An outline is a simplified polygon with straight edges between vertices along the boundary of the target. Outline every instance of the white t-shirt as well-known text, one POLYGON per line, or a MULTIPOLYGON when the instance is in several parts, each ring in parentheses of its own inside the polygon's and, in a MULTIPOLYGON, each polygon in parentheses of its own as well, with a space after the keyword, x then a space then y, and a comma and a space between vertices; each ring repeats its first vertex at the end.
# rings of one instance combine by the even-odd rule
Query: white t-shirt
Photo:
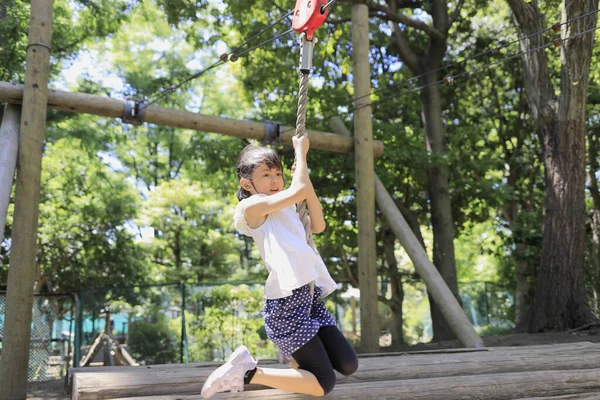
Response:
POLYGON ((261 256, 269 273, 265 286, 265 298, 270 299, 282 298, 292 295, 292 290, 303 286, 313 281, 323 291, 322 298, 337 289, 337 285, 330 275, 320 255, 307 244, 305 232, 294 206, 269 214, 263 224, 255 229, 249 227, 244 215, 244 210, 247 203, 244 198, 236 207, 234 215, 234 221, 235 227, 239 232, 252 237, 257 245, 261 256))

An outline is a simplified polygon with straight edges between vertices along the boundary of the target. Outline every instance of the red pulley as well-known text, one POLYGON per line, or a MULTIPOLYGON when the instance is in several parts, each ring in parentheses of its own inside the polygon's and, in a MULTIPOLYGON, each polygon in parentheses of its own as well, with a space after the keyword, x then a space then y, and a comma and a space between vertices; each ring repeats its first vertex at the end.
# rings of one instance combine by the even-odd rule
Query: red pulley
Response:
POLYGON ((295 6, 292 27, 296 32, 301 33, 305 32, 307 41, 312 41, 315 32, 324 22, 328 14, 328 8, 326 7, 327 1, 325 0, 297 0, 295 6))

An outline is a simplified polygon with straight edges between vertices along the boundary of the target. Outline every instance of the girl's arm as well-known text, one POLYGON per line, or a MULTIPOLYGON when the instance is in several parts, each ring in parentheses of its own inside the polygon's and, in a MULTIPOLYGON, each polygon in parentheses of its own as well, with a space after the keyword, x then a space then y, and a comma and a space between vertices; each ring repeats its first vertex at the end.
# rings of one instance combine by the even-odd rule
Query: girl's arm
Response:
POLYGON ((311 186, 309 193, 306 198, 307 206, 309 213, 311 224, 311 232, 316 234, 320 233, 324 231, 326 227, 326 223, 324 219, 321 203, 316 194, 313 187, 311 186))
POLYGON ((307 134, 298 139, 294 137, 294 144, 297 163, 296 172, 293 177, 289 188, 278 193, 268 196, 252 196, 246 200, 247 204, 245 208, 245 216, 250 226, 260 225, 264 220, 268 214, 275 212, 304 200, 311 191, 314 191, 308 175, 308 170, 306 162, 306 153, 308 150, 309 144, 307 134))
MULTIPOLYGON (((309 192, 306 197, 307 207, 309 212, 311 224, 311 232, 316 234, 320 233, 324 231, 326 227, 326 223, 324 219, 322 208, 320 201, 313 188, 312 183, 309 192)), ((295 162, 291 170, 293 176, 297 167, 295 162)))

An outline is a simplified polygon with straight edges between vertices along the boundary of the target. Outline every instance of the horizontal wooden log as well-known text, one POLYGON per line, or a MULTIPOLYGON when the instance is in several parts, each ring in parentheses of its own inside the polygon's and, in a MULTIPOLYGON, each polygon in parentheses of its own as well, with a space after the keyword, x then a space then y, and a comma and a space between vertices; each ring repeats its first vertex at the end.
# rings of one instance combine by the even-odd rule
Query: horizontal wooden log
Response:
MULTIPOLYGON (((244 120, 236 120, 150 105, 146 109, 145 121, 154 124, 214 133, 243 138, 254 139, 261 141, 265 140, 266 126, 262 123, 244 120)), ((48 107, 65 111, 90 114, 115 118, 122 118, 125 101, 92 94, 69 92, 57 90, 48 90, 48 107)), ((334 133, 308 130, 312 148, 342 153, 352 153, 354 149, 354 138, 340 135, 334 133)), ((4 82, 0 82, 0 102, 5 102, 13 104, 20 104, 23 96, 23 85, 4 82)), ((281 143, 292 145, 292 137, 295 133, 294 127, 281 126, 281 143)), ((383 153, 383 143, 379 141, 373 141, 373 153, 375 157, 380 157, 383 153)))
MULTIPOLYGON (((156 371, 160 371, 174 369, 198 369, 203 368, 211 370, 223 364, 222 360, 221 361, 211 362, 167 364, 163 364, 139 366, 122 366, 117 369, 113 366, 101 366, 85 367, 69 368, 68 373, 68 378, 70 382, 75 374, 86 373, 121 372, 127 372, 156 371)), ((449 354, 464 353, 488 351, 488 349, 466 349, 458 348, 456 349, 447 349, 420 351, 394 352, 378 353, 362 353, 358 355, 360 359, 378 357, 390 357, 403 356, 413 354, 449 354)), ((285 367, 274 359, 260 359, 260 366, 278 367, 285 367)), ((582 342, 572 346, 574 349, 585 348, 581 346, 593 345, 588 342, 582 342)), ((540 349, 550 349, 550 346, 540 346, 540 349)), ((535 346, 530 347, 535 348, 535 346)))
MULTIPOLYGON (((578 343, 560 346, 538 346, 532 347, 491 348, 486 351, 458 352, 443 354, 433 352, 416 354, 360 358, 358 371, 350 377, 337 376, 338 382, 345 385, 363 382, 405 380, 439 377, 458 377, 521 372, 533 371, 567 370, 600 369, 600 344, 578 343)), ((73 399, 102 399, 135 396, 152 396, 175 393, 198 393, 207 377, 218 364, 209 365, 201 364, 186 364, 190 367, 159 366, 147 367, 121 367, 110 370, 106 367, 89 368, 92 370, 103 369, 97 373, 75 372, 73 382, 73 399)), ((286 367, 279 364, 265 364, 261 361, 260 366, 282 368, 286 367)), ((262 387, 251 385, 246 390, 264 389, 262 387)))
MULTIPOLYGON (((481 349, 449 349, 418 351, 377 353, 367 353, 359 354, 359 359, 396 357, 413 355, 416 356, 473 353, 489 352, 489 356, 481 356, 490 359, 498 355, 505 357, 516 357, 530 352, 534 352, 538 355, 553 355, 557 357, 563 356, 575 355, 580 353, 585 354, 590 350, 593 352, 597 351, 599 345, 589 342, 578 342, 576 343, 553 345, 544 345, 521 347, 517 346, 509 347, 500 347, 481 349)), ((69 386, 72 387, 72 379, 75 374, 92 374, 113 372, 126 373, 132 372, 145 373, 150 372, 160 374, 161 371, 174 369, 189 370, 205 370, 205 375, 222 364, 222 362, 218 361, 216 362, 188 363, 189 364, 164 364, 140 366, 123 366, 119 367, 101 366, 70 368, 68 374, 69 386)), ((279 367, 285 367, 273 359, 262 359, 259 366, 276 368, 279 367)), ((361 365, 366 365, 363 361, 361 365)))
MULTIPOLYGON (((503 400, 521 399, 534 396, 541 397, 595 393, 600 390, 600 369, 593 370, 553 371, 540 371, 455 377, 351 383, 337 386, 326 398, 333 400, 360 400, 371 399, 402 400, 447 400, 470 399, 503 400)), ((288 400, 313 399, 309 396, 289 393, 280 390, 268 389, 256 391, 236 393, 221 393, 212 398, 216 400, 225 399, 231 400, 252 399, 288 400)), ((199 393, 190 395, 175 395, 129 398, 123 397, 122 400, 201 400, 199 393)))

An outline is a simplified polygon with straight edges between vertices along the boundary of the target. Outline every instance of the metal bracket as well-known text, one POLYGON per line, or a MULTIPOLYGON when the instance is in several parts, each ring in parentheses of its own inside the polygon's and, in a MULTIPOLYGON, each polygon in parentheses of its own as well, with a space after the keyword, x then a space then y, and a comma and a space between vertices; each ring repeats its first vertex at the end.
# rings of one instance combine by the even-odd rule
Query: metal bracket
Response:
POLYGON ((272 121, 264 121, 265 129, 266 133, 262 143, 266 145, 280 145, 280 140, 281 128, 280 124, 272 121))
POLYGON ((127 123, 138 126, 144 123, 146 107, 144 102, 128 98, 126 98, 124 105, 122 121, 125 123, 127 123))
POLYGON ((317 38, 315 37, 310 41, 306 39, 306 34, 302 33, 299 37, 300 43, 300 71, 304 74, 309 74, 312 68, 313 55, 314 49, 314 45, 317 41, 317 38))

